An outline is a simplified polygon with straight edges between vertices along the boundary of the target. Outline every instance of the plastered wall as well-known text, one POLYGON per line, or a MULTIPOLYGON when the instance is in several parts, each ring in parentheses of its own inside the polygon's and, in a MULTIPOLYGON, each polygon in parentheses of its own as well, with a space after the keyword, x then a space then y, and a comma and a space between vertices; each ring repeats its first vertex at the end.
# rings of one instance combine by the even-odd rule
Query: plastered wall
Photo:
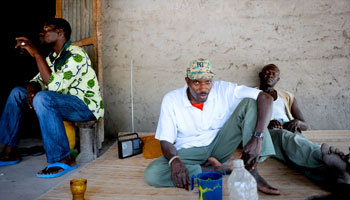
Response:
POLYGON ((256 87, 258 83, 258 73, 265 64, 273 63, 280 67, 281 79, 277 86, 293 92, 311 129, 350 129, 350 0, 266 0, 262 1, 236 0, 129 0, 104 0, 102 5, 103 33, 104 97, 106 110, 105 117, 106 133, 112 135, 120 131, 131 131, 130 65, 132 57, 134 61, 134 107, 135 131, 155 131, 158 119, 162 97, 169 91, 184 86, 185 70, 190 60, 201 57, 210 59, 216 74, 215 80, 225 80, 256 87))

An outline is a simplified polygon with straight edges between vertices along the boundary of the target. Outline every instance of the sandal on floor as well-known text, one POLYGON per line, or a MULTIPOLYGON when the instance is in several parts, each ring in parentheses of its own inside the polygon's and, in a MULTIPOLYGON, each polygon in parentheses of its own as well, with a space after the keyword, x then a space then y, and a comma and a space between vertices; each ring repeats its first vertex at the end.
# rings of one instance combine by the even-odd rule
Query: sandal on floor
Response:
POLYGON ((69 172, 77 168, 78 165, 76 163, 74 166, 70 166, 64 163, 58 162, 51 164, 46 167, 45 170, 46 172, 49 168, 54 167, 59 167, 63 169, 63 171, 53 174, 42 174, 36 173, 37 177, 44 178, 53 178, 61 176, 64 174, 69 172))
POLYGON ((20 148, 19 147, 18 152, 21 157, 30 156, 39 156, 44 154, 45 152, 44 148, 42 147, 44 146, 34 146, 32 147, 26 147, 20 148))
POLYGON ((21 160, 16 160, 14 161, 0 161, 0 166, 6 166, 18 164, 20 161, 21 160))

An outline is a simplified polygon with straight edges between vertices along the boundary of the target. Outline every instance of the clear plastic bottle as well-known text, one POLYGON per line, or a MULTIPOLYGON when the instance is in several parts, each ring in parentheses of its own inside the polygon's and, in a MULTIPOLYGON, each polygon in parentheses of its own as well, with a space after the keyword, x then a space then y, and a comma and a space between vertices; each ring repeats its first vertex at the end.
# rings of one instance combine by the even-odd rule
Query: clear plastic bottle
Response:
POLYGON ((244 165, 243 160, 239 159, 235 159, 234 161, 233 159, 233 170, 231 174, 228 179, 227 183, 229 194, 229 199, 232 200, 258 200, 257 185, 256 181, 252 175, 244 168, 244 165))

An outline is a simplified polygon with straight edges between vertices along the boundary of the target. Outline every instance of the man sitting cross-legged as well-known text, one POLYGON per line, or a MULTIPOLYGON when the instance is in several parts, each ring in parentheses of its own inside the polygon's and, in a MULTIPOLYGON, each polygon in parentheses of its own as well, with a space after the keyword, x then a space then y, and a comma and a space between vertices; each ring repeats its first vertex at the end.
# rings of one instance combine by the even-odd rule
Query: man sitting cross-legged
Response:
POLYGON ((173 186, 188 189, 190 176, 195 175, 203 171, 214 170, 223 173, 230 173, 231 168, 224 168, 221 164, 229 159, 242 141, 243 147, 242 158, 247 169, 251 171, 257 182, 259 190, 269 194, 280 194, 278 190, 268 185, 258 173, 257 164, 270 156, 275 154, 267 126, 271 116, 272 97, 268 94, 257 89, 222 81, 214 81, 210 61, 203 59, 199 59, 191 62, 187 69, 186 86, 168 93, 163 97, 158 125, 156 132, 156 138, 160 140, 162 150, 164 155, 150 163, 145 172, 145 179, 148 184, 158 187, 166 187, 173 186))

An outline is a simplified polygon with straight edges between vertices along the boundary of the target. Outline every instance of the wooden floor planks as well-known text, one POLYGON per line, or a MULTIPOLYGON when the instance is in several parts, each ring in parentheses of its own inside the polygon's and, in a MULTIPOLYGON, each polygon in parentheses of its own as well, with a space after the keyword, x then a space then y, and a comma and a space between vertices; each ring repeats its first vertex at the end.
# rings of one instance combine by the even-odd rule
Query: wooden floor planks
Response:
MULTIPOLYGON (((152 160, 150 159, 144 159, 142 155, 138 155, 130 158, 123 159, 119 159, 117 153, 117 144, 114 144, 105 154, 96 160, 82 168, 78 168, 79 172, 69 177, 58 186, 42 196, 40 199, 57 200, 72 199, 69 184, 70 179, 77 178, 86 178, 88 181, 88 186, 84 197, 88 200, 97 199, 168 199, 198 199, 198 190, 197 186, 193 191, 186 191, 182 189, 172 188, 155 188, 147 185, 144 180, 144 171, 147 166, 152 160)), ((328 193, 306 178, 282 163, 274 159, 270 158, 259 165, 260 174, 272 185, 280 189, 282 195, 276 196, 266 195, 259 192, 259 199, 266 200, 282 199, 287 200, 305 199, 308 196, 328 193)), ((331 145, 337 146, 343 151, 347 152, 350 145, 350 130, 338 131, 309 131, 304 134, 312 141, 318 144, 326 142, 331 145)), ((227 176, 223 178, 223 193, 224 199, 228 199, 228 191, 226 186, 227 176)), ((151 133, 138 133, 141 135, 148 135, 151 133)), ((234 155, 238 155, 237 151, 234 155)))

